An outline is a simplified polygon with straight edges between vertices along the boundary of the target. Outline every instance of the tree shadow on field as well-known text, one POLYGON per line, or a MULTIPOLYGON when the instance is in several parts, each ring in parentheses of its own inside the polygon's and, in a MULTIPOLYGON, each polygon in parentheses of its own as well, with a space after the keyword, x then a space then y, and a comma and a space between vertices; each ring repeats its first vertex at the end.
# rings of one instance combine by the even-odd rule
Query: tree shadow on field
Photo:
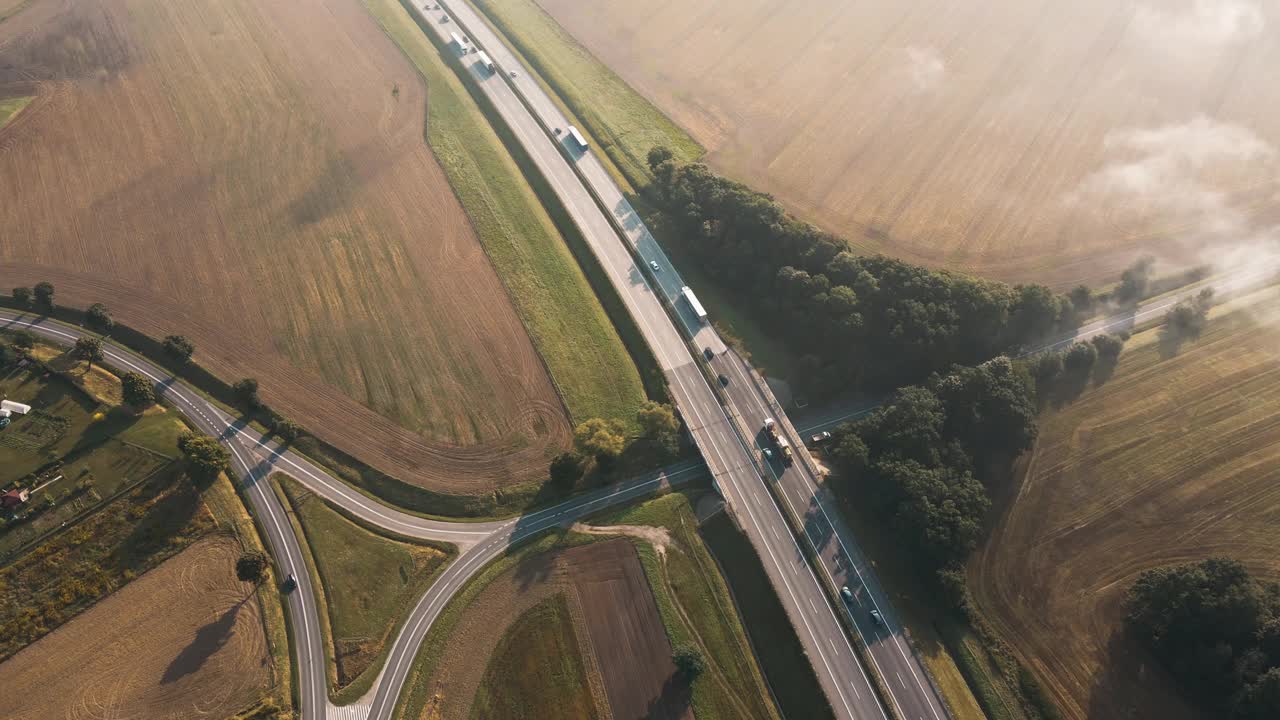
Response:
POLYGON ((1135 720, 1158 717, 1164 720, 1192 720, 1201 716, 1179 697, 1172 681, 1151 655, 1139 646, 1121 627, 1113 632, 1109 638, 1099 672, 1094 678, 1089 693, 1087 717, 1100 720, 1135 720))
POLYGON ((554 572, 557 561, 557 554, 544 552, 522 560, 514 569, 515 580, 521 590, 526 590, 538 583, 546 581, 554 572))
POLYGON ((195 673, 219 650, 223 647, 233 634, 236 617, 241 608, 253 595, 247 595, 233 606, 229 608, 216 620, 200 628, 196 633, 191 643, 176 656, 166 669, 161 679, 161 684, 168 684, 195 673))
POLYGON ((659 695, 651 701, 642 720, 678 720, 688 716, 691 702, 691 685, 677 672, 673 672, 665 682, 659 695))

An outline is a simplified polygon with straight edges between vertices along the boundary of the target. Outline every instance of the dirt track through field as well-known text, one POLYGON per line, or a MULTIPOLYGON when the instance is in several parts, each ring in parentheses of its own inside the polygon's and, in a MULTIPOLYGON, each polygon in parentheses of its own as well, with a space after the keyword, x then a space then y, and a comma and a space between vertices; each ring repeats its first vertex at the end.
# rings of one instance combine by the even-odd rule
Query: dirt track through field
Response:
POLYGON ((268 653, 252 586, 236 580, 234 566, 240 548, 234 540, 222 537, 202 540, 105 599, 60 628, 0 665, 0 716, 9 720, 114 720, 127 717, 166 720, 227 717, 261 698, 272 679, 268 653))
POLYGON ((616 539, 534 556, 494 579, 467 609, 448 641, 443 657, 450 659, 441 665, 431 681, 433 697, 441 698, 440 704, 429 706, 426 717, 450 719, 469 717, 470 707, 490 659, 508 627, 528 609, 558 592, 566 595, 586 667, 597 692, 600 707, 606 702, 614 720, 633 720, 646 717, 693 720, 686 685, 672 680, 675 670, 665 630, 634 546, 627 539, 616 539))
POLYGON ((0 97, 36 93, 36 100, 0 133, 0 288, 50 279, 66 305, 105 302, 119 319, 153 336, 181 333, 195 341, 198 361, 226 379, 256 376, 267 402, 329 442, 403 479, 446 492, 478 492, 545 475, 547 453, 568 445, 570 432, 563 404, 423 136, 426 91, 414 70, 356 0, 76 0, 40 0, 0 26, 0 97))
POLYGON ((584 45, 709 149, 709 163, 722 172, 772 194, 799 214, 849 238, 859 248, 1010 280, 1038 279, 1058 286, 1115 281, 1119 269, 1147 249, 1181 262, 1202 260, 1192 248, 1201 242, 1235 239, 1280 220, 1276 159, 1280 141, 1280 86, 1273 79, 1280 58, 1280 8, 1263 0, 1083 0, 1076 2, 937 0, 656 0, 536 0, 584 45))
POLYGON ((1177 357, 1161 361, 1153 331, 1133 338, 1113 379, 1069 406, 1046 416, 1023 483, 989 542, 970 565, 970 585, 978 608, 1048 689, 1066 719, 1115 720, 1135 717, 1173 719, 1198 717, 1176 695, 1154 663, 1120 634, 1124 594, 1139 574, 1149 568, 1219 556, 1235 557, 1266 579, 1280 577, 1280 400, 1280 295, 1272 289, 1268 300, 1250 308, 1271 318, 1272 326, 1261 326, 1244 314, 1211 319, 1204 339, 1182 347, 1177 357))

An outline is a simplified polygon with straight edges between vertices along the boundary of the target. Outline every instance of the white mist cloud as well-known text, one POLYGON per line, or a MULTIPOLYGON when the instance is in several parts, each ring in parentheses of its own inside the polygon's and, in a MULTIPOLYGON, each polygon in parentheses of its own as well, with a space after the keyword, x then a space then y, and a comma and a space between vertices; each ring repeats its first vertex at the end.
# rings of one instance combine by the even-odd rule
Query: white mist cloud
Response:
POLYGON ((946 65, 936 50, 932 47, 910 46, 905 49, 908 74, 917 91, 922 92, 928 91, 938 86, 946 76, 946 65))
POLYGON ((1137 7, 1132 27, 1135 34, 1145 44, 1172 54, 1191 57, 1219 49, 1228 44, 1258 36, 1266 26, 1265 17, 1259 5, 1249 0, 1195 0, 1190 6, 1180 9, 1144 4, 1137 7))
POLYGON ((1211 178, 1257 176, 1274 170, 1275 149, 1246 127, 1217 122, 1201 114, 1186 123, 1149 128, 1126 129, 1109 132, 1104 139, 1104 147, 1112 158, 1105 166, 1086 178, 1071 200, 1106 206, 1115 210, 1133 212, 1186 226, 1193 239, 1198 241, 1223 240, 1251 232, 1246 214, 1232 204, 1228 195, 1211 178))

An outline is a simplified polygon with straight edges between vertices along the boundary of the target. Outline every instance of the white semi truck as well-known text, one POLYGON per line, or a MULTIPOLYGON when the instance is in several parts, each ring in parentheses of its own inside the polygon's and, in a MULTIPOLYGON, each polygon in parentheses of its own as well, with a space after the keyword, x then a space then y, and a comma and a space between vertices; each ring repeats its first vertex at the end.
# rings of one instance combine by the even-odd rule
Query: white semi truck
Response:
POLYGON ((708 317, 707 313, 693 292, 688 286, 681 287, 681 294, 700 321, 704 323, 707 321, 708 317))
POLYGON ((492 59, 483 51, 479 51, 476 53, 479 60, 488 72, 492 73, 496 72, 496 66, 492 59))

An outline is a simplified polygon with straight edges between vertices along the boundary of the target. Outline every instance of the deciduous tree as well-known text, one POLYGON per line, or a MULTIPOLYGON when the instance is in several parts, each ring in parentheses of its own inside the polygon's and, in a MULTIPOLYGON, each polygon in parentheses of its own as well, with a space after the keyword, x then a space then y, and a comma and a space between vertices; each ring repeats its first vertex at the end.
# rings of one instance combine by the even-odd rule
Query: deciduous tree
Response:
POLYGON ((189 473, 198 483, 208 483, 215 479, 217 475, 230 469, 230 454, 217 440, 211 437, 187 432, 181 435, 178 440, 179 450, 183 453, 189 473))
POLYGON ((165 352, 170 359, 179 366, 187 364, 191 359, 194 352, 194 345, 182 335, 169 335, 164 338, 162 345, 165 352))
POLYGON ((94 363, 103 360, 103 345, 100 339, 92 337, 82 337, 77 339, 72 352, 73 357, 82 360, 87 361, 86 373, 92 370, 94 363))
POLYGON ((46 314, 52 314, 55 308, 54 301, 55 290, 53 285, 45 280, 36 284, 33 289, 35 309, 39 312, 46 314))
POLYGON ((130 371, 123 374, 121 378, 123 398, 125 402, 137 409, 141 410, 154 405, 156 400, 153 385, 149 379, 139 373, 130 371))
POLYGON ((109 312, 106 306, 100 303, 94 303, 88 309, 86 313, 86 319, 89 325, 101 332, 105 333, 110 331, 114 325, 114 321, 109 312))

